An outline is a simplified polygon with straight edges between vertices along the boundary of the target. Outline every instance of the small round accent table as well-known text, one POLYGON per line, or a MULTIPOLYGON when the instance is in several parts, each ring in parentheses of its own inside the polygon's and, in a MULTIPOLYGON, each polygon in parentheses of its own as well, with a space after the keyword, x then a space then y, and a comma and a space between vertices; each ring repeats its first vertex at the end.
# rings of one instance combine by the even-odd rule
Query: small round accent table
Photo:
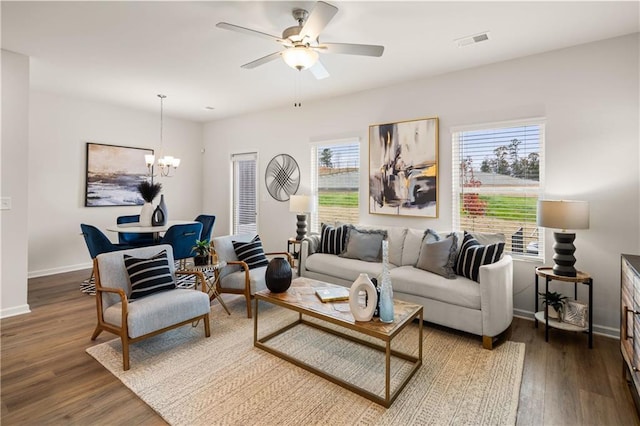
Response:
POLYGON ((587 332, 588 336, 588 348, 593 348, 593 335, 592 337, 593 325, 592 317, 593 315, 593 280, 590 275, 582 271, 578 271, 575 277, 557 275, 553 271, 553 267, 537 267, 535 273, 535 327, 538 328, 538 322, 541 321, 545 323, 545 341, 548 342, 549 332, 549 327, 569 331, 578 331, 587 332), (574 284, 574 299, 578 300, 577 289, 577 283, 588 285, 588 327, 582 327, 567 323, 554 319, 550 319, 548 315, 548 306, 546 303, 544 311, 538 311, 539 295, 539 286, 538 282, 539 278, 545 278, 545 296, 549 290, 549 282, 553 280, 556 281, 569 282, 574 284))
POLYGON ((219 271, 227 265, 227 261, 222 261, 206 264, 208 265, 194 265, 192 261, 188 261, 185 266, 184 270, 195 272, 201 282, 205 283, 210 300, 217 299, 224 309, 230 316, 230 312, 217 289, 217 283, 219 279, 219 271))

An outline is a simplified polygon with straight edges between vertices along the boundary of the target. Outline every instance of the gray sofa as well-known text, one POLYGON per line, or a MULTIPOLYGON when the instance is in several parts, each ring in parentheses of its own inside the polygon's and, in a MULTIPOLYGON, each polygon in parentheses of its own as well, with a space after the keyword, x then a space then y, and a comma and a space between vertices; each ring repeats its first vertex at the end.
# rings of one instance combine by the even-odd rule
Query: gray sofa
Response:
MULTIPOLYGON (((511 256, 505 255, 495 263, 479 267, 479 283, 458 275, 453 279, 448 279, 442 276, 416 267, 425 230, 400 227, 376 226, 358 226, 359 229, 370 228, 386 230, 389 243, 389 252, 390 274, 395 298, 424 306, 424 320, 434 323, 482 336, 484 348, 492 349, 494 339, 509 327, 513 318, 513 268, 511 256)), ((350 287, 360 273, 366 273, 371 277, 377 277, 382 271, 382 262, 370 262, 318 252, 320 236, 314 235, 303 239, 301 246, 299 272, 301 276, 350 287)), ((473 234, 481 244, 494 242, 495 234, 473 234)), ((458 237, 458 252, 463 239, 463 233, 455 233, 458 237)), ((442 237, 448 233, 439 233, 442 237)))

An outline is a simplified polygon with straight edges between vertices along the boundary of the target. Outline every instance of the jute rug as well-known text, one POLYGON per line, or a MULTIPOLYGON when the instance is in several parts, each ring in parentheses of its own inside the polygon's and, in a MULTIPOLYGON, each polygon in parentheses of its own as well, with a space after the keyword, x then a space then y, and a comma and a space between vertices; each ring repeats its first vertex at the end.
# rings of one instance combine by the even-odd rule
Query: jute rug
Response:
MULTIPOLYGON (((244 300, 238 299, 228 305, 233 315, 227 316, 219 305, 212 306, 212 337, 204 338, 202 323, 195 328, 188 325, 131 346, 131 370, 123 372, 120 341, 116 339, 88 348, 88 352, 169 423, 175 425, 328 425, 351 424, 374 425, 479 424, 502 425, 515 424, 524 360, 525 347, 524 343, 505 342, 492 351, 482 349, 478 338, 425 327, 423 337, 423 364, 389 409, 383 407, 253 346, 253 320, 246 318, 244 300)), ((379 394, 384 390, 384 354, 307 326, 301 325, 272 340, 270 344, 379 394)), ((259 335, 263 336, 280 325, 291 322, 297 314, 261 303, 259 335)), ((412 323, 394 342, 393 348, 417 354, 418 326, 412 323)), ((406 363, 394 358, 392 364, 392 390, 408 369, 406 363)))

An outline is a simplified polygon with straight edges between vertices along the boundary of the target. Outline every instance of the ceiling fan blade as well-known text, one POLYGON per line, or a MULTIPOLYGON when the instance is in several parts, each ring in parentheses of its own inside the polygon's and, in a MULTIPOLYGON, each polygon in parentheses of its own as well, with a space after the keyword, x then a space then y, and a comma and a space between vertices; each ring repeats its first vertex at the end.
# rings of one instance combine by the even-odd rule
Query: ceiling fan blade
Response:
POLYGON ((252 69, 269 62, 274 60, 280 57, 282 52, 280 51, 268 55, 248 63, 241 66, 241 68, 250 69, 252 69))
POLYGON ((384 51, 384 46, 374 45, 355 44, 343 43, 324 43, 317 47, 326 53, 345 54, 358 55, 380 57, 384 51))
POLYGON ((321 80, 326 78, 330 76, 328 72, 322 63, 318 60, 313 66, 309 68, 309 70, 317 80, 321 80))
POLYGON ((308 36, 311 40, 316 40, 322 31, 335 15, 338 11, 337 7, 321 1, 318 1, 311 12, 299 35, 302 37, 308 36))
POLYGON ((216 27, 241 33, 260 37, 278 41, 282 41, 280 37, 275 36, 265 33, 247 28, 225 22, 220 22, 216 24, 216 27))

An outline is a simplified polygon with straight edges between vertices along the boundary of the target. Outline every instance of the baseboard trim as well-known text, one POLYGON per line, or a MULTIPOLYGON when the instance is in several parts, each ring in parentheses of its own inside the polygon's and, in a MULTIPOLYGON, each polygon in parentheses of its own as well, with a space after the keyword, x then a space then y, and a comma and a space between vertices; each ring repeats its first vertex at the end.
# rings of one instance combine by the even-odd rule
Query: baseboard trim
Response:
POLYGON ((0 319, 2 319, 10 317, 29 313, 31 312, 28 304, 24 304, 24 305, 17 306, 3 309, 0 309, 0 319))
POLYGON ((91 263, 82 263, 84 264, 79 264, 47 269, 28 272, 28 278, 35 278, 52 275, 76 271, 86 269, 91 269, 94 265, 91 263))
MULTIPOLYGON (((607 337, 613 338, 619 340, 620 338, 620 329, 605 326, 594 324, 593 327, 593 334, 600 335, 607 337)), ((534 313, 532 312, 518 309, 514 309, 514 317, 515 317, 531 321, 534 321, 534 313)))

